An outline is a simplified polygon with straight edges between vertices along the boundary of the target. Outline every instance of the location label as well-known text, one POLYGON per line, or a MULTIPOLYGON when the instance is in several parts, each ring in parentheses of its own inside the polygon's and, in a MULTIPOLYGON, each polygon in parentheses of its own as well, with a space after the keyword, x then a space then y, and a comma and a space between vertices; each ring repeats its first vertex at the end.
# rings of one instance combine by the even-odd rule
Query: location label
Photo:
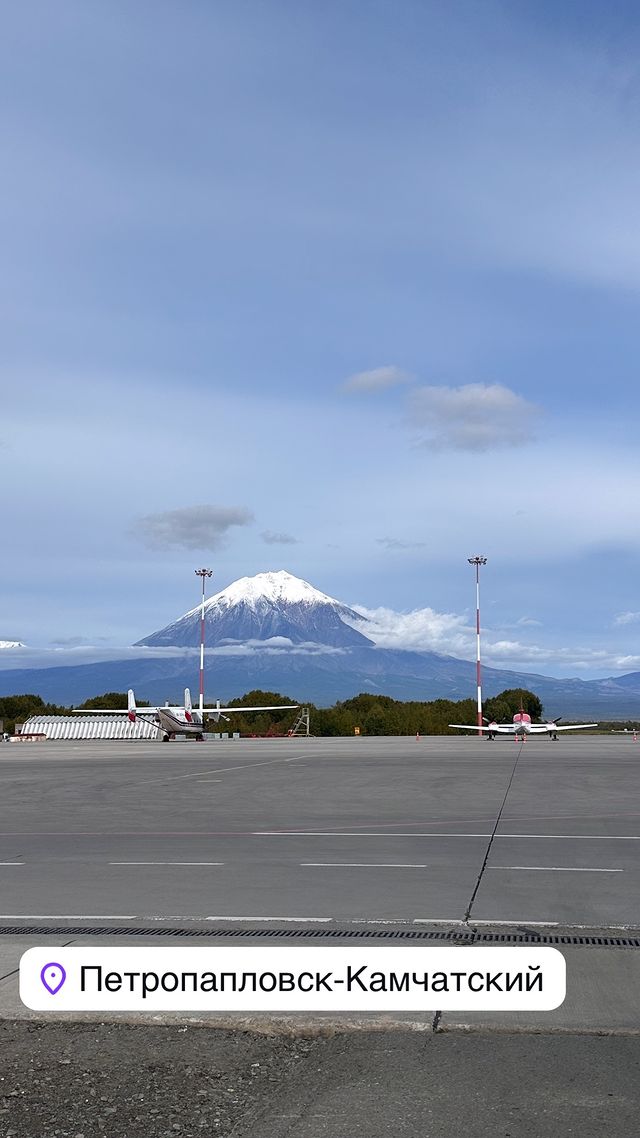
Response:
POLYGON ((49 962, 41 970, 40 977, 43 985, 51 995, 56 995, 66 981, 66 972, 64 968, 61 964, 54 962, 49 962))

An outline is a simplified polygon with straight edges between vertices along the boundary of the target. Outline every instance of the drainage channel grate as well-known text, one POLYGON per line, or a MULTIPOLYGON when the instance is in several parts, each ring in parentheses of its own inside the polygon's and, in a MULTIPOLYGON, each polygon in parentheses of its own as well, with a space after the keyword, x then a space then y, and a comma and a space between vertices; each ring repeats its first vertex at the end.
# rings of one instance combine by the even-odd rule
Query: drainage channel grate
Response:
POLYGON ((421 929, 357 929, 315 928, 311 929, 271 928, 192 928, 163 926, 157 927, 103 926, 9 925, 0 927, 0 936, 60 936, 143 937, 239 939, 280 939, 313 940, 323 939, 440 941, 458 944, 538 944, 636 949, 640 947, 640 937, 541 933, 533 931, 483 932, 471 929, 442 931, 421 929))

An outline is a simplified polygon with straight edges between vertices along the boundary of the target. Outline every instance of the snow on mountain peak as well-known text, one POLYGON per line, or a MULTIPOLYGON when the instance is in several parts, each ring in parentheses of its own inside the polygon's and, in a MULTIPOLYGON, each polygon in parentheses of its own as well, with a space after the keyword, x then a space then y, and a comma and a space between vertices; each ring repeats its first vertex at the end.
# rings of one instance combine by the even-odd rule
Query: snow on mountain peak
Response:
POLYGON ((23 648, 27 646, 24 643, 20 642, 4 640, 0 640, 0 649, 8 649, 23 648))
MULTIPOLYGON (((368 621, 340 602, 315 588, 309 583, 283 570, 278 570, 241 578, 205 601, 205 613, 207 644, 213 645, 230 641, 243 642, 266 641, 283 636, 295 644, 310 643, 339 647, 369 645, 373 643, 358 629, 368 621)), ((198 642, 200 623, 200 605, 176 621, 138 642, 144 645, 194 645, 198 642)))
POLYGON ((283 570, 260 573, 254 576, 241 578, 207 600, 206 607, 229 607, 239 604, 254 606, 262 601, 274 604, 340 604, 335 599, 321 592, 305 581, 283 570))

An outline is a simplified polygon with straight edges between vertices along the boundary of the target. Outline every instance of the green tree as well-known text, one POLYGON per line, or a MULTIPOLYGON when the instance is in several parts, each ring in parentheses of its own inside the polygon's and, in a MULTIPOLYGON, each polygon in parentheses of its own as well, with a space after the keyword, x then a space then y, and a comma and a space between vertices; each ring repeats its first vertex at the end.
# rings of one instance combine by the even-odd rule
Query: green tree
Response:
POLYGON ((292 726, 298 711, 292 707, 300 702, 278 692, 255 689, 240 697, 229 701, 228 706, 233 708, 274 706, 275 710, 235 713, 229 717, 230 722, 221 721, 217 723, 210 715, 208 727, 211 731, 230 730, 249 735, 285 735, 292 726), (277 709, 278 705, 290 705, 281 710, 277 709))
POLYGON ((51 715, 66 714, 70 712, 68 708, 45 702, 40 696, 33 693, 19 694, 0 697, 0 718, 3 722, 4 730, 10 733, 15 732, 15 724, 24 722, 33 715, 51 715))
POLYGON ((541 719, 543 710, 542 704, 538 696, 526 689, 507 689, 498 695, 486 701, 483 710, 486 718, 500 722, 512 721, 513 715, 523 710, 531 716, 532 720, 541 719))

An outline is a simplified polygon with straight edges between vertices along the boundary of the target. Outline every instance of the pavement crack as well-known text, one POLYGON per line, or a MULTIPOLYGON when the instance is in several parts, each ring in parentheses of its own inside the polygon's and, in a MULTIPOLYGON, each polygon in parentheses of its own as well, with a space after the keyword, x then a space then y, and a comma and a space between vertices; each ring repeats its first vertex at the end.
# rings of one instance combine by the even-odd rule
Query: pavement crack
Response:
MULTIPOLYGON (((19 974, 19 962, 18 967, 12 969, 6 973, 0 975, 0 983, 14 976, 19 974)), ((67 947, 75 942, 72 940, 62 943, 60 947, 67 947)))
POLYGON ((469 923, 471 911, 477 895, 490 855, 492 847, 515 775, 519 761, 523 751, 524 742, 522 742, 519 747, 503 799, 498 812, 492 832, 489 839, 482 864, 463 919, 464 925, 469 923))
POLYGON ((442 1010, 437 1010, 434 1015, 431 1027, 432 1033, 436 1034, 440 1032, 440 1024, 442 1017, 442 1010))

